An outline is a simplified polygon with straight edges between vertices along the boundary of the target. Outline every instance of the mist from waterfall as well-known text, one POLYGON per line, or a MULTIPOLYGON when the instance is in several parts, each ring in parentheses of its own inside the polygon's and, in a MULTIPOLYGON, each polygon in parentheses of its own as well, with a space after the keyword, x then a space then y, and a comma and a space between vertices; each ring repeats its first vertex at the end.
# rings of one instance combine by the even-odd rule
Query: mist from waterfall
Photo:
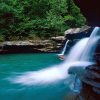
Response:
MULTIPOLYGON (((8 77, 7 80, 8 80, 12 83, 14 84, 29 85, 27 86, 38 84, 49 84, 54 83, 61 80, 67 79, 69 76, 68 72, 69 70, 69 68, 74 67, 78 67, 78 66, 82 68, 92 64, 92 62, 88 61, 84 61, 84 58, 86 58, 88 54, 88 56, 89 56, 91 52, 90 53, 90 49, 91 51, 93 50, 94 52, 93 47, 95 48, 95 45, 92 45, 96 42, 93 40, 93 41, 90 39, 94 38, 95 34, 97 37, 99 34, 100 29, 96 27, 92 33, 91 37, 90 38, 86 38, 82 39, 73 46, 68 55, 66 59, 62 64, 53 66, 49 68, 44 69, 37 71, 31 71, 23 73, 20 73, 20 75, 12 76, 8 77), (87 53, 88 49, 89 51, 87 55, 87 53), (84 56, 82 55, 83 53, 84 55, 84 56), (92 42, 94 43, 91 43, 92 42)), ((80 70, 81 69, 73 70, 74 69, 70 70, 70 72, 74 73, 79 72, 77 73, 81 73, 80 70)))

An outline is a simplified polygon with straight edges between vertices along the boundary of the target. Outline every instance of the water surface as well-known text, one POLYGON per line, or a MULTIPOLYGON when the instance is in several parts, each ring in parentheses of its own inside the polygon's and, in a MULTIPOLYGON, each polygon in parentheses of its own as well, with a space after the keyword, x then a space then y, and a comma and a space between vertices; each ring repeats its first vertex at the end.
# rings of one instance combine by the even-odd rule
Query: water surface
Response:
MULTIPOLYGON (((69 85, 66 79, 62 79, 58 81, 54 80, 55 81, 51 81, 54 78, 50 79, 53 73, 57 73, 56 72, 50 71, 52 73, 46 73, 48 76, 46 76, 46 79, 44 79, 44 76, 42 81, 40 81, 39 80, 42 76, 41 76, 44 72, 42 74, 38 72, 40 71, 43 69, 47 69, 48 70, 53 67, 51 66, 59 65, 62 61, 59 60, 56 54, 10 54, 6 55, 0 55, 0 100, 66 100, 63 98, 66 98, 66 94, 70 91, 69 85), (34 78, 34 72, 37 72, 40 74, 36 74, 35 75, 36 78, 36 75, 39 75, 37 83, 33 84, 25 84, 29 81, 36 82, 32 80, 30 75, 33 75, 34 78), (25 80, 21 83, 23 84, 16 82, 15 83, 13 82, 17 80, 18 77, 19 79, 21 74, 22 75, 25 74, 24 77, 21 77, 21 80, 30 78, 30 80, 25 80), (50 81, 45 81, 43 80, 48 80, 50 81), (49 76, 49 74, 51 74, 50 77, 49 76), (43 83, 41 82, 43 81, 45 82, 43 83)), ((58 72, 57 75, 59 74, 58 72)), ((55 77, 56 79, 56 76, 55 77)), ((70 82, 70 79, 69 80, 70 82)))

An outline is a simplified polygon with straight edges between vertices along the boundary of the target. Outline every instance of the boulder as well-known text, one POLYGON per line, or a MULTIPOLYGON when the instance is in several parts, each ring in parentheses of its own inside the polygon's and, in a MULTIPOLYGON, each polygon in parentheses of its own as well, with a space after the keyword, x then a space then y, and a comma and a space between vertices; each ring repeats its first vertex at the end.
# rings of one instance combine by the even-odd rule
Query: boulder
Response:
POLYGON ((65 37, 63 36, 59 36, 55 37, 51 37, 51 40, 55 41, 60 42, 65 40, 65 37))
POLYGON ((68 39, 72 39, 70 40, 75 39, 80 39, 85 37, 89 37, 93 29, 93 27, 88 26, 84 26, 81 28, 73 28, 66 30, 64 34, 66 35, 64 36, 68 39))

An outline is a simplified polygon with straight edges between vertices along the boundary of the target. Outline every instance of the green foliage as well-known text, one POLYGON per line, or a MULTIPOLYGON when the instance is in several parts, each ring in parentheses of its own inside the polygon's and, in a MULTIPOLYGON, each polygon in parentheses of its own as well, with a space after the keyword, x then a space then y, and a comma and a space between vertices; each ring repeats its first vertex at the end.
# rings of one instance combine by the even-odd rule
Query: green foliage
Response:
POLYGON ((71 0, 66 0, 69 2, 67 3, 68 9, 67 7, 68 11, 68 14, 64 17, 65 19, 66 24, 70 27, 79 27, 84 25, 86 21, 82 14, 80 13, 80 9, 76 6, 75 5, 73 1, 71 0))
POLYGON ((0 42, 3 42, 4 40, 4 39, 3 35, 0 35, 0 42))
POLYGON ((46 38, 53 36, 62 35, 65 30, 71 27, 79 27, 85 24, 85 18, 80 14, 80 10, 74 4, 72 0, 68 1, 70 0, 21 0, 0 0, 0 32, 1 36, 0 38, 3 37, 3 40, 21 40, 26 39, 31 37, 31 39, 35 37, 46 38))

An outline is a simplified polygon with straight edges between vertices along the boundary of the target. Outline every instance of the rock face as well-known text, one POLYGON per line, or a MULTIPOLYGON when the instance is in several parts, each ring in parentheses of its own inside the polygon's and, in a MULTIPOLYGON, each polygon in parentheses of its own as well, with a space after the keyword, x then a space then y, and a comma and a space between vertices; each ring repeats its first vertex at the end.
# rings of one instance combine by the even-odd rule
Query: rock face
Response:
POLYGON ((6 41, 0 44, 0 54, 13 53, 35 53, 39 52, 37 53, 42 52, 58 52, 62 46, 64 44, 60 43, 60 42, 61 41, 57 42, 51 40, 47 40, 35 41, 30 40, 32 41, 6 41))
POLYGON ((85 26, 81 28, 72 28, 68 30, 65 31, 65 35, 67 39, 73 40, 74 39, 80 39, 85 37, 89 37, 91 33, 94 28, 93 27, 85 26))
POLYGON ((56 37, 51 37, 52 40, 57 42, 61 42, 65 40, 65 36, 58 36, 56 37))
POLYGON ((99 97, 100 99, 100 64, 95 64, 97 65, 88 66, 83 76, 82 83, 82 89, 81 89, 79 97, 82 98, 84 99, 82 100, 98 100, 99 97))
POLYGON ((91 28, 90 26, 84 26, 81 28, 72 28, 65 31, 65 35, 70 34, 75 34, 79 33, 84 32, 91 28))

